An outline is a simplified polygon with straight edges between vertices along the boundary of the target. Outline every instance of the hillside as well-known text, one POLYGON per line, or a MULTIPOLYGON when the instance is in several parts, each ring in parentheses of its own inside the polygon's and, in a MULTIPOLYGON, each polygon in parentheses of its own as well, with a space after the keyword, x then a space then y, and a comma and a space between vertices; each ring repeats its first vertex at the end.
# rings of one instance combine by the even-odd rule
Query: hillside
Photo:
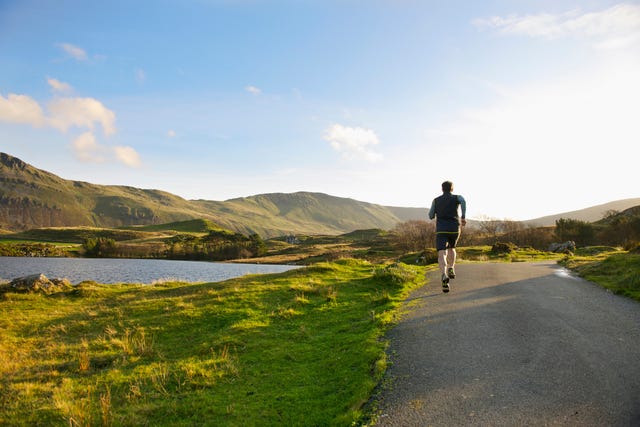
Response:
POLYGON ((228 200, 224 202, 202 201, 194 202, 213 215, 221 226, 245 233, 255 232, 264 236, 275 236, 284 234, 304 232, 314 234, 338 234, 364 228, 374 228, 389 229, 402 220, 387 207, 358 201, 352 199, 335 197, 320 193, 298 192, 293 194, 272 193, 228 200))
POLYGON ((611 202, 579 210, 573 211, 547 216, 525 221, 524 223, 537 226, 553 226, 558 219, 562 218, 579 220, 587 222, 595 222, 601 220, 607 212, 614 211, 620 212, 633 207, 640 205, 640 198, 631 198, 611 202))
POLYGON ((19 159, 0 152, 0 228, 11 230, 21 230, 40 227, 75 226, 117 227, 131 225, 163 223, 202 217, 212 219, 205 213, 194 209, 191 203, 177 196, 157 190, 146 190, 122 186, 103 186, 77 181, 66 180, 48 172, 35 168, 19 159))
POLYGON ((223 201, 187 200, 167 192, 122 186, 106 186, 77 181, 66 180, 56 175, 36 168, 19 159, 4 153, 0 153, 0 229, 15 231, 45 227, 107 227, 144 226, 196 219, 208 220, 220 227, 246 234, 257 233, 264 237, 272 237, 290 233, 319 234, 339 234, 365 228, 391 229, 399 222, 412 217, 420 209, 388 207, 317 193, 302 192, 290 194, 277 193, 260 195, 223 201))
MULTIPOLYGON (((64 179, 47 171, 38 169, 8 154, 0 153, 0 229, 9 232, 45 227, 106 227, 149 226, 196 219, 210 221, 210 227, 228 229, 245 234, 257 233, 266 238, 289 234, 336 235, 359 229, 390 229, 400 222, 417 219, 426 219, 426 208, 388 207, 320 193, 300 192, 290 194, 278 193, 265 194, 222 201, 188 200, 164 191, 121 186, 108 186, 64 179)), ((602 218, 605 213, 612 210, 621 211, 640 204, 640 198, 616 201, 580 210, 524 221, 528 224, 542 226, 554 225, 558 218, 567 218, 593 222, 602 218)))

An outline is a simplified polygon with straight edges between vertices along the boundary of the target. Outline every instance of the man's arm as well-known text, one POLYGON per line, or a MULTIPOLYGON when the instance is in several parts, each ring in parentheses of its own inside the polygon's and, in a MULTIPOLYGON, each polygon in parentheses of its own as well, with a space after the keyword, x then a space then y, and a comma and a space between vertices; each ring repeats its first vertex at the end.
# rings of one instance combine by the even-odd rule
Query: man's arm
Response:
POLYGON ((436 214, 435 209, 435 204, 436 206, 435 199, 432 202, 428 215, 431 220, 433 220, 434 219, 436 214))
POLYGON ((462 195, 458 195, 458 200, 460 204, 461 208, 461 225, 465 226, 466 224, 466 202, 462 195))

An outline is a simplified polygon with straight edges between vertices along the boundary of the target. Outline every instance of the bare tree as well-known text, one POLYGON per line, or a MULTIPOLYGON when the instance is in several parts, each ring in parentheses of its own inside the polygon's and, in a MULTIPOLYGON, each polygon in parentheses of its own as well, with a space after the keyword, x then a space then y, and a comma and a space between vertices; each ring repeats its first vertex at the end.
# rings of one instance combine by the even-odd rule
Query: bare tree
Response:
POLYGON ((487 215, 483 215, 478 218, 477 223, 479 230, 484 234, 492 240, 496 240, 500 226, 500 220, 486 216, 487 215))
POLYGON ((409 251, 417 251, 434 246, 435 238, 435 227, 433 223, 422 220, 412 220, 400 223, 392 230, 396 244, 403 249, 409 251))

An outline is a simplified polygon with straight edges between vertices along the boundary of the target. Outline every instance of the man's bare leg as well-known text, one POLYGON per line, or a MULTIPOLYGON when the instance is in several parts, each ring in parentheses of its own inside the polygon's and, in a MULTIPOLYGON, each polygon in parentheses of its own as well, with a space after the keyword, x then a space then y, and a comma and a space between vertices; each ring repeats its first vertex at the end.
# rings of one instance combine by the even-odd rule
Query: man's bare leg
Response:
POLYGON ((447 250, 438 250, 438 260, 440 269, 442 273, 442 292, 448 293, 450 289, 449 284, 449 278, 447 274, 447 250))
POLYGON ((439 250, 438 253, 438 261, 440 270, 443 275, 447 275, 447 250, 439 250))
POLYGON ((449 248, 447 249, 446 258, 446 263, 448 267, 448 271, 446 273, 450 278, 454 278, 455 276, 454 267, 456 260, 457 256, 456 249, 454 248, 449 248))

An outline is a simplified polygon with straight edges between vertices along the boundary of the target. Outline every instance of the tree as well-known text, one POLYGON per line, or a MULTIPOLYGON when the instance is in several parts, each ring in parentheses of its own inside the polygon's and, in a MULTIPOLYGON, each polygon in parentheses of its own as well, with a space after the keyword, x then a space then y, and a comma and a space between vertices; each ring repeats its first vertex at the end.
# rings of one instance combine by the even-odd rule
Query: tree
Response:
POLYGON ((98 238, 89 238, 84 240, 83 247, 85 250, 86 255, 90 257, 107 257, 113 255, 115 251, 116 247, 116 243, 114 239, 100 237, 98 238))
POLYGON ((595 230, 593 225, 587 222, 573 219, 567 219, 561 218, 556 221, 555 236, 561 241, 567 241, 571 240, 576 242, 577 245, 582 246, 594 244, 595 238, 595 230))
POLYGON ((407 251, 419 251, 429 247, 433 247, 435 240, 435 227, 433 223, 422 220, 411 220, 397 224, 392 231, 395 244, 407 251))
POLYGON ((485 215, 482 215, 477 222, 477 225, 481 232, 494 241, 497 239, 498 232, 500 228, 500 222, 498 219, 489 217, 485 215))
POLYGON ((255 256, 264 256, 267 252, 267 247, 264 241, 259 234, 255 233, 249 236, 250 244, 250 249, 254 257, 255 256))

